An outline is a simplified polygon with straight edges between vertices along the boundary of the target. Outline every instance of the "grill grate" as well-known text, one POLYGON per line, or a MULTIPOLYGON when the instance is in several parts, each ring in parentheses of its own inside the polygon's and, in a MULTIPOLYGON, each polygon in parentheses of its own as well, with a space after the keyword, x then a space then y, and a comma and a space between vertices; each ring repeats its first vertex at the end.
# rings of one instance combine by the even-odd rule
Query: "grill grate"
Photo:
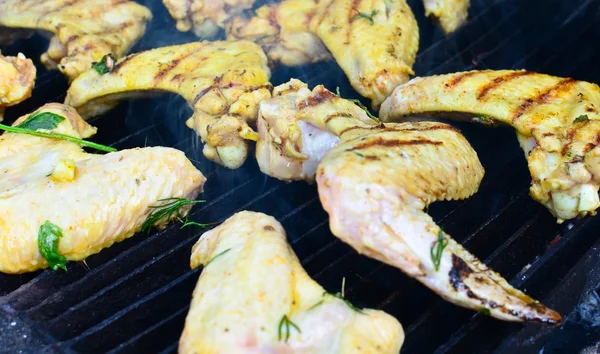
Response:
MULTIPOLYGON (((117 109, 90 122, 100 128, 95 140, 122 149, 137 146, 166 145, 182 149, 208 178, 203 196, 207 202, 194 208, 191 218, 203 222, 222 221, 236 211, 246 209, 265 212, 281 221, 295 252, 310 275, 330 291, 338 292, 342 277, 346 277, 346 294, 356 305, 383 309, 400 319, 407 335, 403 353, 440 352, 491 352, 499 348, 524 352, 538 351, 559 330, 503 323, 448 304, 398 270, 359 255, 330 234, 326 214, 321 208, 315 187, 304 183, 285 184, 262 175, 252 158, 240 170, 230 171, 214 166, 201 155, 196 135, 182 124, 192 113, 180 97, 170 96, 119 105, 117 109)), ((189 254, 200 233, 173 225, 158 233, 140 234, 88 258, 87 265, 71 262, 68 273, 47 271, 18 276, 0 275, 0 312, 7 312, 29 324, 47 345, 47 352, 175 352, 199 270, 189 270, 189 254)), ((510 128, 487 129, 456 123, 477 151, 487 172, 479 192, 469 200, 434 204, 428 211, 446 231, 521 289, 567 315, 575 305, 569 298, 578 298, 583 286, 570 291, 562 282, 583 282, 591 259, 597 259, 598 239, 599 218, 588 218, 558 227, 547 211, 528 196, 529 176, 526 162, 510 128)), ((418 74, 433 74, 473 69, 524 68, 596 82, 600 82, 596 45, 600 38, 599 14, 600 0, 561 1, 507 0, 473 0, 469 24, 446 39, 423 15, 422 3, 410 0, 421 30, 421 50, 414 68, 418 74)), ((281 68, 273 72, 274 85, 296 76, 312 86, 323 83, 332 90, 338 85, 345 97, 357 97, 336 63, 320 63, 299 69, 281 68)), ((134 51, 195 40, 192 34, 178 34, 159 0, 147 0, 155 17, 147 33, 134 51), (160 36, 164 29, 170 36, 160 36)), ((67 85, 62 75, 41 68, 32 99, 6 112, 8 121, 49 101, 62 101, 67 85)), ((44 39, 36 37, 3 50, 8 55, 20 50, 35 59, 47 45, 44 39)))

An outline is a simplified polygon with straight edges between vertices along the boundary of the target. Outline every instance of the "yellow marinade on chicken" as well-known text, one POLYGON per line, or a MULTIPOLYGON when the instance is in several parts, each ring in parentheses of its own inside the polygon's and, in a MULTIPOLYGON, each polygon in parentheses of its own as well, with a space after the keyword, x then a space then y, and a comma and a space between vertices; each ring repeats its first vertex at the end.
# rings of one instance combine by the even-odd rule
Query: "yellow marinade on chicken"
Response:
POLYGON ((88 69, 93 62, 98 62, 105 54, 111 54, 117 58, 124 56, 145 32, 146 24, 152 17, 150 10, 134 1, 120 0, 8 0, 0 0, 0 26, 22 29, 39 29, 53 33, 48 50, 41 58, 42 62, 50 69, 58 68, 71 81, 81 73, 88 69))
POLYGON ((33 89, 36 76, 36 69, 31 60, 25 58, 24 54, 18 54, 17 57, 4 57, 0 51, 0 121, 2 121, 4 111, 6 107, 20 103, 30 97, 33 89))
POLYGON ((383 105, 381 111, 381 119, 385 121, 397 121, 410 114, 442 112, 461 112, 473 116, 475 121, 483 123, 498 122, 510 125, 516 129, 518 139, 525 153, 532 178, 530 193, 533 198, 543 204, 557 217, 559 222, 588 214, 594 215, 600 204, 598 193, 600 185, 600 150, 597 146, 600 132, 600 88, 596 84, 530 72, 502 70, 498 71, 475 71, 420 78, 415 79, 405 85, 398 87, 383 105))
POLYGON ((468 11, 470 4, 470 0, 423 0, 424 5, 426 12, 426 16, 433 16, 440 24, 445 33, 448 34, 453 32, 463 25, 467 21, 468 11))
POLYGON ((187 126, 195 130, 204 144, 203 152, 206 157, 229 168, 236 168, 242 165, 246 158, 248 149, 247 139, 257 140, 258 136, 251 127, 255 125, 259 102, 271 97, 270 71, 267 66, 267 58, 259 46, 249 41, 223 41, 209 42, 205 41, 154 49, 130 55, 116 62, 109 72, 101 75, 93 69, 89 70, 72 83, 67 93, 65 103, 77 108, 84 117, 91 117, 102 113, 113 107, 118 101, 139 91, 161 90, 176 93, 185 98, 194 111, 194 116, 187 121, 187 126))
POLYGON ((392 91, 398 85, 406 82, 413 73, 412 69, 419 43, 419 34, 416 20, 410 8, 404 0, 393 1, 379 0, 319 0, 315 1, 293 0, 285 0, 281 2, 264 6, 256 10, 256 16, 249 19, 235 17, 227 25, 227 34, 229 39, 251 39, 261 45, 271 60, 286 65, 301 65, 326 59, 332 55, 345 73, 354 89, 363 96, 370 99, 374 108, 378 108, 381 103, 392 91))
POLYGON ((334 354, 366 353, 395 354, 399 353, 404 337, 402 326, 395 318, 381 311, 355 308, 347 300, 326 292, 322 287, 309 277, 286 240, 286 234, 281 224, 272 217, 261 213, 243 211, 232 216, 219 226, 203 235, 193 248, 191 258, 191 267, 204 266, 194 292, 191 304, 179 345, 179 353, 281 353, 334 354))
POLYGON ((168 10, 170 14, 176 21, 177 30, 185 32, 192 30, 198 37, 203 38, 213 37, 217 33, 219 29, 224 27, 225 23, 234 16, 239 14, 244 10, 249 9, 254 5, 254 0, 163 0, 164 5, 168 10))
MULTIPOLYGON (((33 136, 27 134, 6 132, 0 136, 0 169, 5 172, 0 175, 0 273, 23 273, 49 267, 39 248, 41 226, 48 222, 58 227, 62 234, 58 241, 57 253, 70 261, 81 260, 131 236, 140 229, 152 212, 151 206, 160 205, 162 200, 169 198, 195 198, 202 190, 206 178, 191 163, 181 151, 166 147, 138 148, 99 155, 87 153, 76 143, 64 140, 33 136)), ((73 108, 54 103, 43 106, 31 115, 21 117, 13 125, 18 125, 30 117, 41 114, 54 114, 53 119, 62 118, 55 128, 42 131, 61 134, 76 138, 86 138, 96 133, 96 129, 83 121, 73 108)), ((156 225, 162 225, 169 220, 158 220, 156 225)), ((184 215, 188 210, 180 210, 184 215)))
POLYGON ((331 93, 319 85, 311 91, 297 79, 274 88, 274 97, 261 103, 258 126, 261 139, 257 147, 257 159, 262 172, 283 180, 314 180, 315 172, 322 205, 329 214, 332 233, 361 253, 398 268, 418 280, 450 302, 471 309, 489 311, 490 315, 500 319, 512 321, 530 321, 553 324, 560 322, 560 316, 511 286, 499 275, 488 268, 441 230, 423 210, 433 201, 467 198, 477 191, 483 175, 483 169, 474 151, 462 135, 448 124, 428 122, 414 123, 380 123, 370 118, 356 105, 331 93))

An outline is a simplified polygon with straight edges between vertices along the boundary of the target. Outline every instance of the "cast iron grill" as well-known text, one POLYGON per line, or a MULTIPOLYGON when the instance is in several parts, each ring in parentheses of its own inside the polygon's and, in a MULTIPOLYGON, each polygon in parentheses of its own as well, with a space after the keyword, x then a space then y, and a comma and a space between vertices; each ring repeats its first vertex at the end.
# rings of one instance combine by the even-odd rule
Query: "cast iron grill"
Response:
MULTIPOLYGON (((181 148, 208 179, 203 197, 207 202, 194 208, 190 218, 202 222, 221 222, 235 212, 245 209, 264 212, 280 219, 288 234, 289 241, 309 274, 331 292, 339 291, 342 278, 346 278, 346 295, 358 306, 382 309, 399 318, 407 334, 403 353, 528 352, 576 352, 599 341, 599 312, 581 311, 600 302, 598 255, 600 218, 586 218, 559 225, 543 207, 528 196, 529 178, 527 165, 511 128, 491 129, 456 123, 477 151, 487 172, 478 194, 465 201, 437 203, 428 211, 445 230, 516 286, 561 312, 567 322, 559 329, 500 322, 447 303, 398 270, 359 255, 329 233, 326 213, 322 210, 315 187, 304 183, 283 183, 262 175, 251 157, 241 169, 230 171, 208 162, 200 152, 198 138, 183 123, 192 113, 181 98, 172 95, 119 105, 117 109, 90 122, 99 128, 95 141, 120 148, 159 145, 181 148)), ((68 273, 47 271, 17 276, 0 274, 0 317, 16 321, 29 336, 15 341, 18 327, 0 331, 1 350, 32 352, 148 352, 175 353, 195 283, 201 270, 189 270, 190 251, 201 232, 173 224, 163 231, 140 234, 88 258, 86 263, 70 263, 68 273)), ((473 0, 468 25, 447 38, 423 16, 422 2, 408 0, 420 25, 421 44, 415 70, 419 76, 475 69, 526 69, 600 83, 597 45, 600 41, 600 0, 473 0)), ((276 85, 294 76, 312 85, 323 84, 331 90, 339 86, 344 97, 357 97, 336 63, 328 62, 295 69, 277 68, 271 81, 276 85)), ((178 33, 159 0, 149 0, 144 4, 152 9, 154 16, 147 33, 133 51, 197 40, 193 35, 178 33)), ((8 121, 49 101, 62 102, 67 85, 62 75, 40 69, 33 98, 7 112, 8 121)), ((47 45, 46 40, 37 36, 2 50, 10 56, 22 51, 35 60, 47 45)))

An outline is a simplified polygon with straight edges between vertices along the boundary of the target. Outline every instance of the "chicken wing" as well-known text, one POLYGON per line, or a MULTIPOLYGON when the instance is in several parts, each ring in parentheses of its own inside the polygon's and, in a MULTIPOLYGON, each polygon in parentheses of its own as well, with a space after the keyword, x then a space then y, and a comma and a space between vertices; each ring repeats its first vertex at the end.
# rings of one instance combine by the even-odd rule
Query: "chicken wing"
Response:
POLYGON ((191 259, 192 269, 203 264, 204 268, 196 286, 179 347, 179 353, 326 353, 399 353, 404 337, 403 329, 396 319, 381 311, 355 308, 341 294, 331 295, 309 277, 286 241, 285 231, 275 218, 259 213, 245 211, 236 214, 228 219, 221 225, 203 235, 193 248, 191 259))
POLYGON ((67 93, 65 103, 78 109, 84 117, 96 116, 111 108, 121 99, 137 91, 160 90, 174 92, 184 97, 194 110, 194 116, 187 121, 187 126, 195 130, 205 144, 203 150, 206 157, 229 168, 236 168, 242 165, 247 156, 248 146, 246 140, 258 140, 258 135, 249 125, 255 125, 259 102, 271 97, 272 86, 269 82, 270 75, 265 54, 258 45, 248 41, 216 42, 198 42, 154 49, 130 55, 118 61, 109 72, 101 75, 94 70, 89 70, 72 83, 67 93))
POLYGON ((217 33, 219 29, 224 27, 225 22, 234 16, 239 14, 244 10, 249 9, 254 5, 254 0, 162 0, 171 15, 176 21, 176 26, 179 31, 186 32, 193 29, 194 33, 201 38, 213 37, 217 33))
POLYGON ((18 54, 17 57, 3 57, 0 51, 0 121, 2 121, 3 115, 5 108, 19 103, 30 97, 32 92, 36 76, 36 69, 31 60, 25 58, 24 54, 18 54))
MULTIPOLYGON (((22 273, 46 268, 48 264, 39 247, 41 227, 48 222, 58 227, 63 236, 58 239, 58 253, 67 260, 81 260, 131 236, 140 228, 151 213, 150 206, 160 204, 163 198, 194 198, 201 192, 205 178, 179 150, 161 147, 125 150, 104 155, 97 155, 84 152, 78 144, 68 141, 7 132, 0 136, 0 169, 4 172, 0 177, 0 273, 22 273), (72 170, 69 177, 64 173, 65 165, 72 170)), ((52 113, 64 119, 51 132, 83 139, 96 133, 96 129, 83 121, 74 109, 60 104, 49 104, 39 109, 37 113, 52 113)), ((14 125, 22 123, 29 116, 24 116, 16 121, 14 125)), ((161 225, 169 220, 160 219, 156 222, 161 225)))
POLYGON ((476 192, 484 173, 476 154, 463 136, 449 125, 431 122, 386 125, 350 139, 342 138, 342 142, 330 151, 319 164, 316 177, 321 203, 330 216, 330 226, 332 233, 361 253, 395 267, 421 282, 447 300, 458 305, 487 313, 496 318, 509 321, 528 321, 554 325, 561 321, 560 315, 512 287, 501 276, 490 269, 467 251, 434 223, 431 217, 422 210, 435 201, 467 198, 476 192))
POLYGON ((440 24, 446 34, 453 32, 460 27, 467 21, 468 11, 470 4, 470 0, 423 0, 424 5, 426 12, 426 16, 433 16, 440 24))
POLYGON ((145 31, 146 24, 152 17, 151 12, 147 8, 132 1, 120 0, 8 0, 0 0, 0 26, 22 29, 38 29, 54 33, 47 52, 41 56, 41 60, 49 69, 59 69, 71 81, 81 73, 90 68, 91 63, 99 61, 105 55, 111 53, 116 57, 124 56, 141 37, 145 31))
POLYGON ((417 24, 411 9, 404 0, 391 1, 379 0, 366 1, 332 0, 305 1, 301 0, 285 0, 280 3, 264 6, 256 10, 256 16, 249 19, 238 17, 232 19, 227 25, 226 31, 229 39, 252 39, 261 45, 271 60, 286 65, 300 65, 329 58, 328 50, 346 74, 351 84, 361 95, 370 99, 374 108, 378 108, 381 103, 392 91, 398 85, 408 81, 418 48, 419 36, 417 24))
POLYGON ((526 156, 532 178, 530 193, 533 198, 546 206, 560 221, 589 214, 594 215, 600 204, 598 193, 600 182, 600 150, 597 137, 600 133, 600 123, 598 109, 600 102, 600 90, 597 85, 568 78, 562 78, 525 71, 475 71, 414 79, 405 85, 397 88, 381 108, 381 118, 385 121, 399 120, 410 114, 442 112, 461 112, 472 116, 474 121, 488 124, 496 121, 513 126, 517 131, 517 136, 526 156))

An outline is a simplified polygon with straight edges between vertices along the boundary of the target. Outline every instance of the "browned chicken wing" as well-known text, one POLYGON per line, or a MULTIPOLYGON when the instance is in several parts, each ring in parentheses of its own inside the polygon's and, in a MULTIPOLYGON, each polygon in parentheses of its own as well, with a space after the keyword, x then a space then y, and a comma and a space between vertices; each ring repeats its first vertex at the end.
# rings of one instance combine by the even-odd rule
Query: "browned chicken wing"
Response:
POLYGON ((20 54, 16 57, 3 57, 0 51, 0 121, 2 121, 4 109, 9 106, 15 105, 25 100, 30 97, 34 84, 36 76, 36 69, 31 60, 26 59, 24 55, 20 54))

